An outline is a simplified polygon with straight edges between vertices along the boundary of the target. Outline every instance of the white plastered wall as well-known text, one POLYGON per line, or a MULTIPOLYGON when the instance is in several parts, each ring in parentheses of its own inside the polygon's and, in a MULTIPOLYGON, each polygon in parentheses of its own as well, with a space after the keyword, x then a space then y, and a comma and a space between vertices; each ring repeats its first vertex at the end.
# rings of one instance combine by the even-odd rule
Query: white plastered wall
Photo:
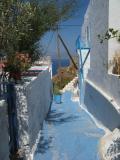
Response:
POLYGON ((105 41, 101 44, 98 38, 98 34, 102 35, 111 27, 116 27, 120 26, 120 24, 119 20, 117 21, 119 13, 118 11, 120 7, 120 1, 118 0, 95 0, 89 3, 88 10, 86 13, 84 23, 82 29, 82 34, 83 34, 87 24, 90 24, 91 31, 90 38, 90 45, 91 49, 90 58, 90 67, 85 84, 85 97, 84 102, 90 112, 92 111, 92 107, 94 107, 94 113, 93 111, 94 116, 99 116, 98 118, 108 127, 110 122, 111 116, 110 119, 106 117, 106 121, 101 118, 103 117, 105 112, 108 116, 112 114, 114 109, 117 110, 113 113, 115 113, 114 117, 116 116, 117 118, 111 129, 114 129, 114 127, 119 127, 120 121, 119 113, 120 107, 120 79, 117 77, 113 75, 108 74, 108 65, 109 57, 112 56, 113 51, 120 46, 113 40, 109 41, 105 41), (100 116, 100 112, 101 110, 101 114, 100 116))

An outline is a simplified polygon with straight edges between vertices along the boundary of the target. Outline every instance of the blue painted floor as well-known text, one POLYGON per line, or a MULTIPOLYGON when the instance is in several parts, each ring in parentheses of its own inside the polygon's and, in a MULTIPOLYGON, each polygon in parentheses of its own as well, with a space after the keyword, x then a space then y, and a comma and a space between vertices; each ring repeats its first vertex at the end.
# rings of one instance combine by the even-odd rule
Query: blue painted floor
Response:
POLYGON ((97 128, 95 124, 85 111, 80 108, 78 102, 72 102, 71 99, 71 92, 67 92, 63 94, 62 98, 62 102, 61 104, 57 104, 53 103, 51 110, 43 126, 42 135, 37 148, 34 158, 34 160, 99 160, 98 153, 98 149, 99 139, 103 136, 104 132, 101 129, 97 128))

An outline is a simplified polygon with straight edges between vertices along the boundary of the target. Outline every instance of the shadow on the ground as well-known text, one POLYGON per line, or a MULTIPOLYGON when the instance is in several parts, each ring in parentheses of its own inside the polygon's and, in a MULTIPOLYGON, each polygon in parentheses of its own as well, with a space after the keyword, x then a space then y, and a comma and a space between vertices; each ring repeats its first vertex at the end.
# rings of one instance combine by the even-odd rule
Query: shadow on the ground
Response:
POLYGON ((62 112, 61 113, 57 113, 56 109, 55 111, 54 109, 53 111, 51 111, 48 115, 46 119, 46 123, 47 121, 50 125, 52 123, 54 125, 58 125, 63 124, 68 122, 72 122, 78 119, 79 117, 80 116, 72 115, 68 115, 62 112))
MULTIPOLYGON (((55 110, 51 110, 53 111, 50 111, 46 119, 46 122, 49 124, 58 125, 63 124, 68 122, 72 122, 78 119, 79 117, 80 116, 68 115, 70 116, 65 116, 65 113, 61 112, 62 113, 57 113, 57 111, 55 110)), ((41 137, 37 147, 36 153, 38 153, 45 154, 47 151, 48 150, 51 148, 52 148, 51 142, 52 142, 53 137, 51 136, 45 137, 44 130, 42 130, 41 137)))
POLYGON ((51 144, 53 137, 52 136, 48 137, 46 138, 48 139, 45 139, 44 134, 43 132, 42 134, 37 147, 36 153, 41 153, 42 154, 46 153, 48 149, 52 147, 51 144))

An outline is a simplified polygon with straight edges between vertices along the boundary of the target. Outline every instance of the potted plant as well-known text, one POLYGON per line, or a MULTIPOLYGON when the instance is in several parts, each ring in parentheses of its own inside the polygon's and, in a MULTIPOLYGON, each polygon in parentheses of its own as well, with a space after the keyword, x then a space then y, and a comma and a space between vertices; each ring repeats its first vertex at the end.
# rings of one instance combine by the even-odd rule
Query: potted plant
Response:
POLYGON ((54 83, 53 82, 53 87, 54 99, 55 103, 59 104, 62 103, 61 98, 62 98, 62 94, 61 94, 59 86, 54 83))

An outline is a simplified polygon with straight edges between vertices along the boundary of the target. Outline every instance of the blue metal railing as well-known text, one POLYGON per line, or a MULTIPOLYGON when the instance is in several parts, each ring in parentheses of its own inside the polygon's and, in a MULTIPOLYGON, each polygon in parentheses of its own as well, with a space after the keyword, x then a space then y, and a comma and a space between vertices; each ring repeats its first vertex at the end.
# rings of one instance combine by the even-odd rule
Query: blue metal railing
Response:
POLYGON ((79 60, 79 81, 80 95, 80 104, 82 104, 84 99, 84 66, 88 57, 90 53, 90 48, 85 46, 84 48, 84 44, 79 43, 81 42, 80 37, 79 35, 76 41, 76 50, 78 54, 80 59, 79 60), (86 55, 83 57, 84 52, 83 54, 82 51, 86 51, 86 55))

